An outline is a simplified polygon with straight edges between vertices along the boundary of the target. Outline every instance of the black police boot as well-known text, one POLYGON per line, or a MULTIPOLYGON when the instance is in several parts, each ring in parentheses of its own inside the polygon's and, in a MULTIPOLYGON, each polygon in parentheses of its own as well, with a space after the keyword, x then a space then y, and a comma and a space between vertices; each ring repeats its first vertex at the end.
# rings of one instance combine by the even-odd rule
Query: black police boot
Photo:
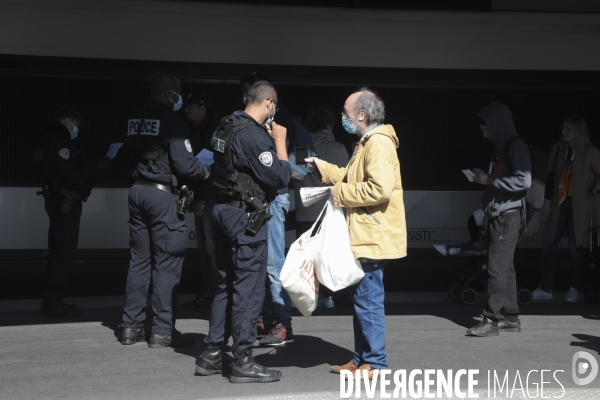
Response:
POLYGON ((169 346, 172 347, 192 347, 194 344, 194 338, 185 336, 180 332, 174 329, 172 335, 161 335, 152 333, 148 344, 150 348, 161 348, 169 346))
POLYGON ((263 383, 280 381, 281 376, 281 372, 276 370, 270 370, 254 361, 252 356, 248 355, 241 358, 237 359, 233 365, 230 380, 231 383, 263 383))
POLYGON ((145 333, 144 328, 122 328, 121 343, 123 345, 132 345, 138 342, 145 340, 145 333))
POLYGON ((489 319, 485 316, 481 322, 467 331, 467 335, 480 337, 497 336, 499 335, 498 323, 489 319))
POLYGON ((45 317, 64 317, 71 318, 78 317, 82 314, 82 310, 77 308, 73 305, 67 305, 62 299, 58 299, 50 300, 45 299, 42 304, 40 312, 45 317))
POLYGON ((203 353, 200 358, 196 362, 196 374, 206 376, 215 374, 222 373, 222 350, 210 350, 206 349, 203 353))
POLYGON ((509 332, 521 332, 521 324, 520 320, 516 317, 513 318, 517 320, 515 321, 509 321, 506 316, 502 316, 500 320, 498 322, 498 328, 500 331, 509 332))

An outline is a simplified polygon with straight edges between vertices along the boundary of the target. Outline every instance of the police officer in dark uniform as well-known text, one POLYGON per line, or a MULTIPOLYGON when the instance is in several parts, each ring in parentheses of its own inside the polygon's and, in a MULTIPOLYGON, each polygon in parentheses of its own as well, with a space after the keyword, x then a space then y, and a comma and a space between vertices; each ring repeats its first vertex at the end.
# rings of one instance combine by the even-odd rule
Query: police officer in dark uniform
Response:
POLYGON ((78 136, 80 127, 87 123, 75 108, 63 107, 57 111, 44 133, 42 140, 34 153, 34 161, 41 169, 44 178, 44 182, 41 193, 45 199, 45 208, 50 220, 48 239, 49 252, 47 266, 47 275, 41 312, 44 317, 76 317, 82 313, 75 305, 67 305, 63 300, 78 243, 80 220, 82 212, 82 203, 91 195, 92 179, 100 169, 108 168, 111 160, 104 156, 94 161, 86 161, 72 141, 78 136))
POLYGON ((183 104, 180 81, 171 74, 160 72, 153 76, 150 82, 150 92, 151 100, 132 115, 128 123, 128 135, 134 147, 139 153, 139 161, 132 173, 135 182, 129 192, 130 234, 131 256, 126 288, 126 296, 122 326, 122 345, 129 345, 145 339, 143 324, 146 318, 145 310, 148 303, 149 286, 152 281, 152 330, 148 347, 155 348, 169 346, 190 346, 194 343, 175 329, 175 309, 177 305, 177 291, 188 238, 185 217, 190 199, 184 180, 192 182, 207 179, 211 169, 195 159, 189 137, 189 130, 184 119, 176 114, 183 104))
POLYGON ((233 337, 232 352, 235 359, 230 377, 230 383, 279 381, 281 375, 280 371, 269 370, 253 361, 252 348, 255 341, 255 321, 261 310, 264 298, 267 267, 267 221, 270 199, 274 198, 276 189, 286 187, 289 183, 291 172, 286 149, 286 129, 272 121, 277 109, 277 94, 273 86, 265 81, 258 81, 250 87, 245 111, 238 111, 222 120, 220 127, 213 139, 214 160, 213 169, 215 186, 218 190, 217 203, 213 210, 214 229, 217 241, 217 265, 221 276, 213 304, 205 351, 197 362, 196 373, 200 375, 210 375, 222 372, 222 346, 227 343, 229 336, 233 337))
MULTIPOLYGON (((200 254, 201 292, 192 300, 182 304, 182 307, 199 311, 211 310, 211 308, 218 281, 218 272, 215 259, 215 242, 212 224, 212 210, 215 204, 215 191, 212 186, 214 174, 210 178, 193 187, 194 197, 195 230, 197 246, 200 254)), ((205 93, 195 92, 189 94, 184 101, 186 117, 191 126, 191 142, 195 154, 203 152, 208 154, 212 153, 212 136, 218 128, 220 120, 214 112, 211 100, 205 93)))

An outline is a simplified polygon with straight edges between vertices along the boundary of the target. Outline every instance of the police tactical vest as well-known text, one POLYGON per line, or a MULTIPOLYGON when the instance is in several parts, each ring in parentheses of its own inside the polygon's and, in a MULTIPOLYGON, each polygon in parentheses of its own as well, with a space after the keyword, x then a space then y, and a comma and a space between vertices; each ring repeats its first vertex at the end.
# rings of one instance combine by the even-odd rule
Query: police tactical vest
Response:
POLYGON ((130 142, 136 151, 140 153, 141 163, 146 162, 150 169, 156 162, 160 162, 171 175, 173 186, 177 187, 177 178, 172 174, 169 159, 169 153, 167 149, 164 149, 160 142, 160 126, 163 113, 159 108, 154 105, 147 103, 141 108, 135 111, 128 121, 128 125, 127 134, 130 142))
POLYGON ((255 123, 246 119, 242 119, 231 121, 226 121, 227 117, 221 121, 218 129, 213 138, 214 160, 212 167, 212 172, 214 177, 214 181, 213 185, 220 196, 233 200, 241 200, 248 204, 253 197, 264 203, 266 195, 263 189, 258 185, 250 174, 244 173, 237 170, 233 164, 231 149, 232 142, 236 134, 243 128, 254 125, 255 123))

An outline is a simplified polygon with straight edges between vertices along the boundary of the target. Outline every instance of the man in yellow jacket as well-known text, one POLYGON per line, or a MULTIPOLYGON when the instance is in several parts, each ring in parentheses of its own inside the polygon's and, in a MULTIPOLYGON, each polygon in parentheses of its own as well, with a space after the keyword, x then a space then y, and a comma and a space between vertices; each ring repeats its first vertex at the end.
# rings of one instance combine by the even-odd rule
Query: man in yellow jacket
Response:
POLYGON ((361 262, 365 275, 356 290, 354 298, 354 326, 355 348, 353 359, 344 365, 331 367, 332 371, 338 373, 342 370, 348 370, 353 374, 358 370, 362 377, 362 370, 367 370, 369 378, 382 369, 387 369, 385 345, 385 320, 383 274, 386 260, 405 257, 407 249, 406 225, 399 162, 396 150, 399 142, 392 125, 383 125, 385 110, 383 101, 371 90, 364 87, 347 98, 342 114, 342 124, 347 132, 357 135, 359 139, 347 168, 341 168, 316 158, 306 159, 311 169, 321 175, 322 182, 330 186, 335 206, 346 207, 351 246, 355 257, 361 262))

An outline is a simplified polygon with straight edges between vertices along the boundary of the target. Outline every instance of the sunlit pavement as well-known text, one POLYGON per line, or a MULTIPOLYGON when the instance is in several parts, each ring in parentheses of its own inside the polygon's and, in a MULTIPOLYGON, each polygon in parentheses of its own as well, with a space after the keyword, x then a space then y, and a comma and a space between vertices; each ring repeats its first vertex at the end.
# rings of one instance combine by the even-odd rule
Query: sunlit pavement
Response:
MULTIPOLYGON (((344 363, 351 359, 353 346, 352 307, 337 305, 332 309, 319 309, 308 319, 296 314, 293 323, 296 341, 292 344, 271 348, 255 347, 255 361, 283 372, 281 382, 262 384, 230 384, 226 375, 203 377, 194 375, 195 361, 204 348, 203 341, 208 328, 208 314, 181 309, 177 326, 180 331, 195 338, 195 347, 178 349, 150 349, 145 342, 123 347, 118 340, 123 297, 95 298, 67 299, 84 309, 82 317, 76 320, 42 318, 38 312, 40 300, 5 301, 0 303, 0 398, 5 399, 293 399, 340 399, 340 376, 329 372, 330 365, 344 363)), ((467 370, 460 380, 460 390, 451 392, 457 398, 469 389, 468 370, 478 383, 471 382, 472 394, 484 398, 500 398, 531 398, 600 399, 600 376, 583 386, 574 384, 572 372, 573 356, 584 350, 597 363, 600 358, 600 306, 563 303, 558 295, 554 302, 534 304, 522 308, 522 333, 500 333, 499 337, 475 338, 465 336, 466 329, 479 322, 485 296, 475 305, 467 306, 450 302, 445 293, 389 293, 386 299, 386 324, 388 363, 392 374, 405 372, 407 381, 412 371, 416 382, 422 383, 425 370, 441 370, 431 376, 430 393, 446 398, 444 390, 437 392, 437 378, 467 370)), ((593 361, 582 360, 589 368, 575 376, 583 379, 593 373, 593 361)), ((406 398, 418 398, 426 393, 413 385, 413 392, 406 391, 406 398)), ((356 382, 351 390, 346 382, 342 394, 356 398, 356 382)), ((392 396, 396 385, 392 375, 386 392, 392 396)), ((381 381, 376 384, 373 398, 381 398, 381 381)), ((362 381, 360 398, 371 398, 362 381)), ((180 296, 180 304, 191 297, 180 296)))

